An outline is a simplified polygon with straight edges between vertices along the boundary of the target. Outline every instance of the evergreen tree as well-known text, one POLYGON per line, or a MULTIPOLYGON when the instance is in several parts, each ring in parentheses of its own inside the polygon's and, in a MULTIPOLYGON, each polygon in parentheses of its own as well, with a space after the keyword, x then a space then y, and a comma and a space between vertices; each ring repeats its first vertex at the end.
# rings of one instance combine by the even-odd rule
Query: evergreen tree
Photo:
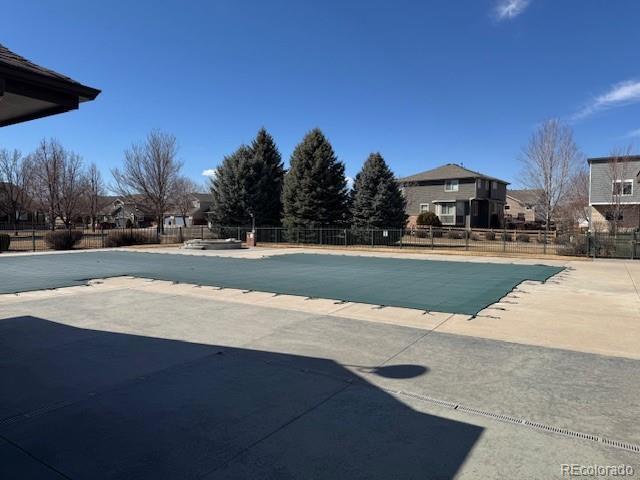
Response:
POLYGON ((284 172, 282 160, 273 138, 263 127, 258 132, 251 145, 252 156, 247 181, 247 205, 254 213, 257 225, 276 226, 280 224, 282 213, 282 192, 284 172))
POLYGON ((343 163, 338 161, 330 143, 319 129, 314 129, 305 136, 301 143, 297 145, 292 155, 290 168, 285 176, 283 192, 283 203, 284 211, 283 222, 286 227, 291 228, 302 227, 313 228, 325 225, 337 225, 346 222, 349 214, 347 184, 344 172, 345 168, 343 163))
POLYGON ((247 201, 247 182, 251 168, 253 153, 249 147, 242 145, 232 154, 224 158, 222 164, 217 168, 215 177, 211 180, 211 189, 213 200, 211 208, 213 222, 222 225, 249 225, 251 221, 247 201))
POLYGON ((394 177, 393 173, 379 153, 371 153, 361 169, 355 178, 352 194, 352 216, 354 226, 362 228, 404 228, 408 218, 405 211, 406 202, 394 177))
POLYGON ((251 214, 255 215, 256 225, 278 225, 282 214, 282 190, 284 171, 280 154, 271 135, 263 128, 258 133, 251 146, 242 146, 235 152, 224 159, 211 183, 213 202, 211 209, 213 222, 222 225, 251 225, 251 214))

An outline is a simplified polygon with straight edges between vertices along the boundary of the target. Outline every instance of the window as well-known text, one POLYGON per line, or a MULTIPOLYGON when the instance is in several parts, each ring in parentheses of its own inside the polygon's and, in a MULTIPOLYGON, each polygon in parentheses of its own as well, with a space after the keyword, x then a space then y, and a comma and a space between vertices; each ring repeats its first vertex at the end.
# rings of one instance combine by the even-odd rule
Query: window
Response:
POLYGON ((459 184, 458 180, 445 180, 445 183, 444 188, 445 192, 457 192, 459 188, 459 184))
POLYGON ((491 184, 491 188, 492 190, 496 190, 497 188, 497 181, 492 181, 491 184))
POLYGON ((613 185, 613 195, 630 196, 633 194, 633 181, 630 179, 626 180, 614 180, 613 185))
POLYGON ((504 208, 505 211, 510 210, 510 205, 505 205, 504 208))
POLYGON ((419 208, 420 213, 428 212, 429 210, 429 204, 427 203, 421 203, 420 206, 420 210, 419 208))
POLYGON ((438 211, 439 211, 438 215, 443 225, 450 225, 455 224, 456 216, 456 204, 453 202, 447 203, 438 204, 438 211))

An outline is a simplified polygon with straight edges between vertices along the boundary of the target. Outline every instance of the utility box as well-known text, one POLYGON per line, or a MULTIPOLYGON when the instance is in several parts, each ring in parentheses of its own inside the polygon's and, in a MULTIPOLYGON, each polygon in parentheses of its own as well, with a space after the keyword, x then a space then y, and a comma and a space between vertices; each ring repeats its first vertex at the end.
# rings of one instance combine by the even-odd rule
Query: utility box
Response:
POLYGON ((255 232, 251 231, 246 233, 246 243, 247 247, 255 247, 256 245, 256 237, 255 232))

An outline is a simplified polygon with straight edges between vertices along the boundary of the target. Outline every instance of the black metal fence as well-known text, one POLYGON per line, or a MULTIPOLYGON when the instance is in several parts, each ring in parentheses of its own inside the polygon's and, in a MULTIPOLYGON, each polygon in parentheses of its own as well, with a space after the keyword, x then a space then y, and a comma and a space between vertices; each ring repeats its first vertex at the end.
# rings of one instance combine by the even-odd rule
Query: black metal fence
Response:
MULTIPOLYGON (((255 232, 258 245, 291 245, 323 247, 413 248, 431 250, 454 251, 500 254, 562 255, 601 258, 615 258, 638 259, 640 255, 640 233, 633 232, 613 234, 599 233, 512 230, 468 229, 441 227, 428 227, 404 229, 304 228, 258 227, 255 232)), ((0 250, 19 251, 42 251, 71 246, 76 249, 106 248, 132 245, 179 244, 190 239, 205 239, 234 238, 245 241, 248 232, 253 229, 249 226, 219 226, 163 227, 105 229, 77 228, 52 232, 43 227, 5 228, 0 227, 0 250), (66 236, 70 238, 55 239, 66 236)))
POLYGON ((179 227, 173 226, 159 229, 155 227, 145 228, 125 228, 103 229, 79 228, 50 230, 45 227, 26 227, 14 228, 0 227, 0 251, 5 250, 17 252, 22 251, 42 251, 60 249, 86 249, 105 248, 136 245, 167 244, 178 244, 190 239, 216 238, 215 233, 206 226, 179 227))
MULTIPOLYGON (((637 259, 640 255, 640 233, 627 233, 615 235, 604 233, 593 234, 577 231, 556 232, 550 231, 471 229, 440 227, 429 227, 406 229, 365 229, 343 228, 319 228, 313 229, 270 227, 257 227, 255 232, 257 243, 266 246, 270 244, 278 244, 323 247, 364 247, 411 248, 501 254, 561 255, 606 258, 626 258, 637 259)), ((245 241, 247 232, 251 232, 251 227, 225 226, 212 227, 213 236, 220 238, 234 238, 245 241)))

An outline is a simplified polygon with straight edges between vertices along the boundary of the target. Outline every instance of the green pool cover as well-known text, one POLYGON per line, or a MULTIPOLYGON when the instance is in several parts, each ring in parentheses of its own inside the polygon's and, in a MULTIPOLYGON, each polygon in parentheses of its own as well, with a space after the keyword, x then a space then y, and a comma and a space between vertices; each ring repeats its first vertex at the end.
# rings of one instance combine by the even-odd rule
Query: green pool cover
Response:
POLYGON ((562 267, 489 263, 419 260, 343 255, 287 254, 258 259, 110 251, 62 254, 0 257, 0 293, 13 293, 86 284, 91 279, 126 275, 185 283, 278 293, 426 310, 474 315, 487 306, 496 302, 524 280, 544 281, 563 270, 562 267))

